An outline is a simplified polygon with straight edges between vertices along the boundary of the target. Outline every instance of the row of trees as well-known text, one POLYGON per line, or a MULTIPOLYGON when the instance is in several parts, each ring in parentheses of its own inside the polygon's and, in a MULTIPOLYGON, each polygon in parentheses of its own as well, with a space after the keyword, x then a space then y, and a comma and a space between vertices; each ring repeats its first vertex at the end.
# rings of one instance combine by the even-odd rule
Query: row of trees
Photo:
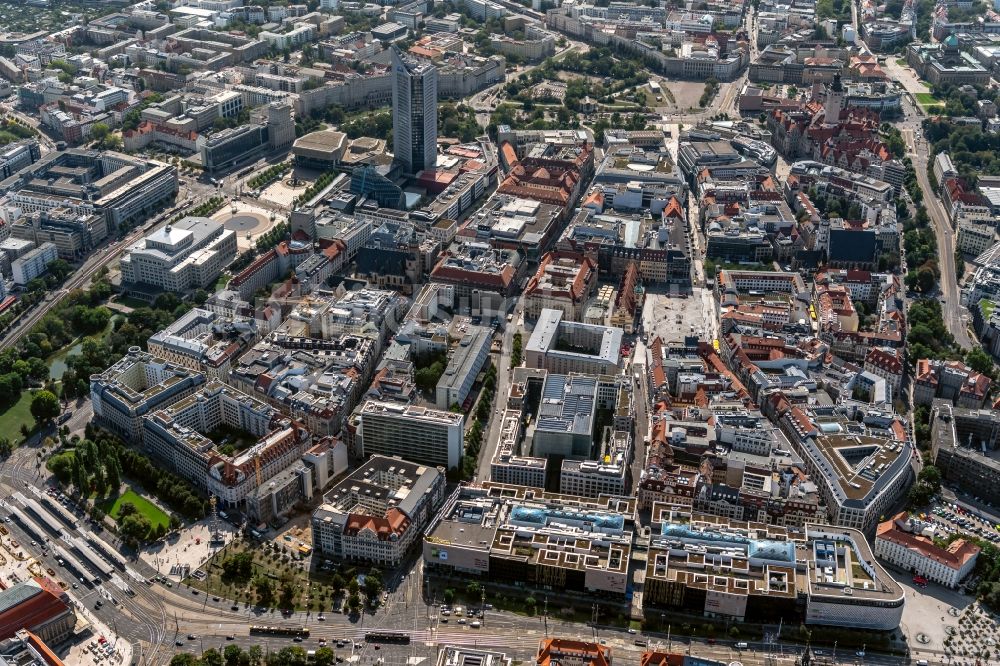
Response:
POLYGON ((184 211, 174 216, 171 222, 176 222, 186 217, 192 216, 197 217, 207 217, 213 214, 225 206, 226 202, 225 198, 220 196, 214 196, 195 207, 184 211))
POLYGON ((336 176, 336 172, 330 171, 322 174, 315 180, 313 184, 309 187, 300 195, 296 198, 296 202, 307 202, 317 195, 326 187, 331 183, 336 176))
POLYGON ((4 118, 0 120, 0 147, 16 141, 34 136, 36 131, 14 118, 4 118))
POLYGON ((464 455, 461 462, 461 479, 470 480, 476 473, 485 428, 491 415, 496 386, 497 370, 491 363, 485 373, 473 424, 466 433, 464 455))
POLYGON ((246 184, 253 189, 259 189, 267 186, 281 178, 284 173, 291 169, 291 164, 288 162, 282 162, 282 163, 271 166, 259 174, 250 179, 246 184))
POLYGON ((58 453, 50 457, 47 466, 62 485, 72 485, 84 498, 94 492, 115 494, 119 490, 122 479, 126 476, 138 482, 149 492, 154 494, 169 507, 188 518, 197 519, 204 517, 208 504, 195 494, 188 483, 154 463, 144 455, 123 445, 120 440, 105 431, 96 429, 88 424, 85 438, 75 448, 58 453))
POLYGON ((907 340, 908 356, 914 365, 917 360, 926 358, 939 359, 960 359, 960 351, 955 345, 953 337, 943 322, 941 306, 939 300, 929 299, 921 299, 911 303, 908 313, 908 327, 907 340))
POLYGON ((512 343, 511 368, 517 367, 521 364, 522 356, 522 336, 520 332, 514 334, 512 343))
POLYGON ((283 240, 287 238, 289 231, 289 224, 282 222, 275 225, 266 232, 260 235, 255 242, 255 250, 260 254, 264 253, 276 246, 283 240))
POLYGON ((229 645, 221 652, 213 648, 206 651, 199 657, 190 653, 181 653, 174 656, 169 663, 172 666, 303 666, 310 664, 317 666, 330 666, 335 663, 336 653, 329 647, 321 647, 315 650, 314 655, 310 658, 304 649, 296 646, 284 648, 265 657, 264 650, 259 646, 253 646, 246 650, 236 645, 229 645))
POLYGON ((120 488, 123 472, 118 454, 113 443, 105 438, 100 438, 96 443, 90 439, 81 440, 76 447, 51 456, 47 462, 47 466, 53 473, 59 482, 66 486, 71 484, 82 497, 86 497, 95 492, 99 495, 116 494, 120 488))
POLYGON ((907 274, 903 280, 909 290, 917 290, 924 294, 930 293, 934 288, 940 275, 937 242, 927 211, 923 203, 923 192, 920 186, 911 160, 907 156, 903 161, 906 168, 904 186, 916 210, 915 214, 911 217, 908 208, 897 207, 897 214, 905 213, 902 218, 904 234, 903 243, 906 252, 907 274))

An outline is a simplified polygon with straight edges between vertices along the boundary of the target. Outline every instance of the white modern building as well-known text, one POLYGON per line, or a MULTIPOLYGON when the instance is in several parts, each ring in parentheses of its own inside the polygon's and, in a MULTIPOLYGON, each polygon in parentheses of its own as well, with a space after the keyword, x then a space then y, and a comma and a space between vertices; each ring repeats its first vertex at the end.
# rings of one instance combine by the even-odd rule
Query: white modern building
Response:
POLYGON ((46 273, 49 263, 58 259, 58 251, 56 245, 50 242, 46 242, 15 260, 11 263, 12 277, 16 285, 23 286, 32 280, 46 273))
POLYGON ((363 457, 374 454, 386 456, 399 456, 406 460, 427 465, 441 466, 449 469, 459 467, 464 451, 463 428, 464 414, 424 408, 420 406, 369 400, 361 407, 358 439, 363 457))
POLYGON ((551 372, 563 374, 582 373, 597 375, 606 374, 617 374, 624 331, 615 327, 609 327, 566 321, 562 311, 547 308, 541 310, 536 325, 525 347, 525 357, 527 368, 544 368, 551 372))
POLYGON ((160 291, 181 292, 210 286, 236 255, 236 235, 234 231, 226 229, 222 223, 204 217, 187 217, 177 222, 166 226, 134 244, 121 259, 122 285, 124 291, 132 295, 149 296, 160 291))
POLYGON ((436 385, 436 404, 439 409, 446 410, 455 404, 462 406, 472 388, 476 378, 488 362, 492 340, 492 332, 489 328, 473 326, 462 338, 452 351, 446 369, 436 385))

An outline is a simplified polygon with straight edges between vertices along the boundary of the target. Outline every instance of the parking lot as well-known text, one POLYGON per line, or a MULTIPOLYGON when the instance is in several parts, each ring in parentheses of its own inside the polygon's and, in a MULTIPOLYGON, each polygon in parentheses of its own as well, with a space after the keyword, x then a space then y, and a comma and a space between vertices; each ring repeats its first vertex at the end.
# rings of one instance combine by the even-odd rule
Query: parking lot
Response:
POLYGON ((941 501, 933 506, 930 513, 920 514, 921 518, 937 525, 942 529, 942 536, 954 534, 964 534, 979 537, 995 543, 1000 543, 1000 533, 997 529, 997 525, 983 515, 966 509, 953 502, 941 501))

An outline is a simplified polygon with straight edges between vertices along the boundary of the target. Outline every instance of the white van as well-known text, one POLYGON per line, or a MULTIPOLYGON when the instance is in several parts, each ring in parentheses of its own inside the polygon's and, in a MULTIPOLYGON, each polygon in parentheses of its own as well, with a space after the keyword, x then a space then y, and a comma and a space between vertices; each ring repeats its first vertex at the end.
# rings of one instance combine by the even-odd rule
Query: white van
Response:
POLYGON ((738 650, 745 650, 749 647, 747 642, 739 642, 735 644, 735 648, 738 650))
POLYGON ((471 628, 476 629, 480 628, 482 623, 478 620, 474 620, 470 625, 471 628))

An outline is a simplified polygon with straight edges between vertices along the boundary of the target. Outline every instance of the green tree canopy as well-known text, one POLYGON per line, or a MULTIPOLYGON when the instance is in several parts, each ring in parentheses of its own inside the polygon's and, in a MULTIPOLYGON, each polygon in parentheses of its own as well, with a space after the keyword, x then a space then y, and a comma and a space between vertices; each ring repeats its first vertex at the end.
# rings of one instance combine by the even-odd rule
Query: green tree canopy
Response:
POLYGON ((51 391, 45 390, 36 392, 32 398, 30 407, 30 411, 35 421, 39 423, 53 419, 59 415, 60 411, 60 404, 58 398, 51 391))

